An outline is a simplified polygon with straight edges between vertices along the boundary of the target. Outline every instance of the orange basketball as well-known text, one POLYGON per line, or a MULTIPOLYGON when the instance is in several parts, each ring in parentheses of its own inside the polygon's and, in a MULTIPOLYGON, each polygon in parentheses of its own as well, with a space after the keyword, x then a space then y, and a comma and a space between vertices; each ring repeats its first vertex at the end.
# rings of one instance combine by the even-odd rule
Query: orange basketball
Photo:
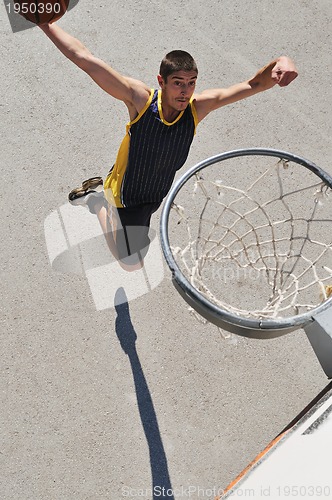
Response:
POLYGON ((62 17, 67 10, 69 4, 69 0, 14 0, 15 6, 15 11, 24 17, 28 20, 38 25, 40 24, 51 23, 56 21, 62 17))

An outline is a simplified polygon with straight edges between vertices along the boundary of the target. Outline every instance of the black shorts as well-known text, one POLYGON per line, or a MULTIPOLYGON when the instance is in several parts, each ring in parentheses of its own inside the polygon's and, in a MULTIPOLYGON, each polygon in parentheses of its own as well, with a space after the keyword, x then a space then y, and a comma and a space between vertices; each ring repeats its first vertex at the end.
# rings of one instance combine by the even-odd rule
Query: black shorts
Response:
POLYGON ((116 232, 115 236, 117 249, 119 254, 119 259, 125 263, 131 265, 135 264, 143 260, 148 251, 150 243, 149 232, 151 216, 159 208, 162 203, 148 203, 141 206, 120 208, 111 207, 110 212, 111 223, 114 228, 114 217, 116 220, 116 232))

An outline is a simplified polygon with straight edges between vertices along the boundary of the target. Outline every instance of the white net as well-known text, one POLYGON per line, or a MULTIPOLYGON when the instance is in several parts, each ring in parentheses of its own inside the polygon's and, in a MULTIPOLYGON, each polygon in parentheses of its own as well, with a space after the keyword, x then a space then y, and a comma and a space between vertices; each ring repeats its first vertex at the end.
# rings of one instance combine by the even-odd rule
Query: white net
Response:
POLYGON ((173 256, 182 273, 192 285, 211 302, 223 310, 242 317, 259 319, 284 318, 303 313, 316 307, 328 298, 332 290, 332 202, 331 189, 314 173, 297 163, 269 156, 251 155, 227 159, 209 166, 189 178, 176 195, 169 218, 169 239, 173 256))

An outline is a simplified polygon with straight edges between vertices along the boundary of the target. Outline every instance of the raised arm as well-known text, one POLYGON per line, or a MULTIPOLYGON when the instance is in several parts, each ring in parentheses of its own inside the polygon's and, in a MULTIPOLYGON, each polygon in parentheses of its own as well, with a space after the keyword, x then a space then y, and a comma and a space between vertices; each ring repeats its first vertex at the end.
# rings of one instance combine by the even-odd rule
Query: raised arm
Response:
POLYGON ((298 75, 296 68, 292 60, 288 57, 282 56, 272 61, 257 72, 255 76, 246 81, 233 85, 225 89, 211 89, 204 91, 199 95, 195 96, 198 119, 201 120, 212 111, 224 106, 246 98, 271 88, 276 85, 283 87, 292 82, 298 75))
POLYGON ((60 51, 70 60, 89 75, 102 89, 115 98, 124 102, 127 106, 129 110, 131 118, 134 118, 144 106, 149 96, 150 90, 143 82, 121 75, 110 66, 103 61, 92 55, 88 49, 78 40, 53 23, 39 26, 60 51))

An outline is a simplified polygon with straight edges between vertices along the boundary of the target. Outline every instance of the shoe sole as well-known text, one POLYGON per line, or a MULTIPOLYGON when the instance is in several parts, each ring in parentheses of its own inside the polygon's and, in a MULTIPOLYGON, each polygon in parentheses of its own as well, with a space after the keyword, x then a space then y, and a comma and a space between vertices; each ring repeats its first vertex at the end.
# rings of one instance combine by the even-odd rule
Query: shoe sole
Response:
POLYGON ((84 197, 90 193, 88 192, 96 192, 96 191, 99 186, 103 186, 103 179, 100 177, 93 177, 82 182, 82 187, 79 187, 74 189, 69 193, 68 198, 70 202, 72 202, 81 198, 84 197))
POLYGON ((85 197, 88 193, 87 191, 82 188, 76 188, 71 191, 68 196, 69 201, 74 201, 80 198, 85 197))
POLYGON ((91 178, 82 182, 82 189, 86 191, 90 189, 95 189, 99 186, 102 186, 103 184, 103 179, 100 177, 95 177, 91 178))

